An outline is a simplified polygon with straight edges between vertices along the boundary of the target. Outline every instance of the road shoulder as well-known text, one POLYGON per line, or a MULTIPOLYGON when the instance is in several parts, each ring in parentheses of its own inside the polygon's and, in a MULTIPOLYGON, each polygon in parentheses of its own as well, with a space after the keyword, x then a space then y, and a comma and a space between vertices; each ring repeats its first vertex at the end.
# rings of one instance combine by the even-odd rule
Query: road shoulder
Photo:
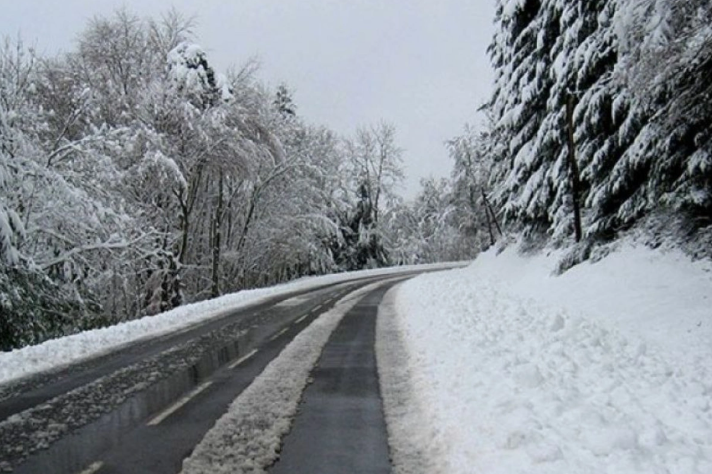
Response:
POLYGON ((394 474, 447 474, 447 464, 439 461, 442 451, 440 437, 437 430, 429 424, 425 415, 426 408, 413 388, 412 374, 408 352, 398 325, 398 315, 395 306, 395 298, 398 286, 391 289, 385 296, 379 306, 376 331, 376 354, 380 385, 385 415, 394 474))

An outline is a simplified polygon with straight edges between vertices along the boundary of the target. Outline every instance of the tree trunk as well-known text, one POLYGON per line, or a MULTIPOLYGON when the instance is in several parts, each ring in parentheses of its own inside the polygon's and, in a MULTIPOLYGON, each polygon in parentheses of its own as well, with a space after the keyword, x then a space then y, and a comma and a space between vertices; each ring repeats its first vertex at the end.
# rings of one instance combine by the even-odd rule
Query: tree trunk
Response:
POLYGON ((178 260, 181 264, 185 263, 189 238, 190 211, 187 202, 184 201, 182 193, 178 194, 180 208, 181 208, 180 222, 181 232, 181 242, 179 251, 178 260))
POLYGON ((488 223, 490 218, 494 223, 497 230, 500 236, 504 235, 503 234, 501 227, 499 223, 496 215, 483 189, 480 191, 482 192, 483 202, 488 213, 488 223))
POLYGON ((578 166, 576 161, 573 116, 575 104, 573 94, 569 93, 568 97, 566 110, 567 114, 568 141, 571 187, 574 215, 574 226, 576 242, 580 242, 582 238, 582 229, 579 198, 580 192, 580 179, 578 166))
POLYGON ((241 280, 244 276, 244 270, 242 260, 242 256, 240 253, 246 243, 246 238, 255 212, 257 199, 259 195, 259 191, 253 191, 252 196, 251 194, 246 216, 236 245, 232 250, 237 256, 238 261, 237 265, 231 273, 230 280, 240 288, 243 282, 241 280))
POLYGON ((485 207, 485 211, 487 226, 490 238, 490 242, 493 247, 495 244, 495 238, 494 233, 492 228, 492 224, 489 211, 487 207, 485 207))
POLYGON ((220 274, 220 262, 221 240, 221 229, 223 210, 223 174, 222 169, 219 171, 218 188, 218 192, 212 226, 212 279, 211 296, 216 297, 220 295, 220 288, 219 284, 220 274))

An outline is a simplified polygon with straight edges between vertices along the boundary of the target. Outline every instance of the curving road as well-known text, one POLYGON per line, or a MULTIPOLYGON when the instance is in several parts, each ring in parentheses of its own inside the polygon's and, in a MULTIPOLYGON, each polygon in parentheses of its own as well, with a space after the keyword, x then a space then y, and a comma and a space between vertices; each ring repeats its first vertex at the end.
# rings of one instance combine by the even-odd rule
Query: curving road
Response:
MULTIPOLYGON (((183 461, 232 402, 299 332, 348 293, 386 277, 373 277, 282 296, 158 339, 137 343, 112 353, 64 369, 0 387, 0 472, 63 474, 128 473, 178 474, 183 461)), ((353 465, 348 472, 389 472, 388 451, 373 354, 373 341, 376 307, 386 289, 386 285, 369 294, 346 315, 330 339, 313 374, 314 382, 304 393, 303 407, 291 434, 285 438, 282 458, 273 468, 273 472, 347 472, 336 467, 351 454, 373 453, 371 467, 353 465), (317 470, 314 464, 333 468, 317 470), (312 464, 297 464, 307 458, 312 464)))

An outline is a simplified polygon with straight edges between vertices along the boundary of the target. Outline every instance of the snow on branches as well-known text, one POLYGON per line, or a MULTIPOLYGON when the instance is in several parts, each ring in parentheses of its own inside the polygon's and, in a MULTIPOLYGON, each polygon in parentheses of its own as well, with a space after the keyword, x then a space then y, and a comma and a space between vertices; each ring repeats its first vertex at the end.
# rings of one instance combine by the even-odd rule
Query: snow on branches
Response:
POLYGON ((496 204, 510 224, 535 234, 548 235, 560 242, 568 240, 573 230, 569 178, 566 104, 574 100, 573 124, 576 159, 580 171, 584 232, 589 240, 608 239, 656 211, 683 212, 696 229, 709 225, 712 208, 711 139, 709 128, 712 112, 708 78, 712 67, 712 30, 708 27, 712 11, 707 1, 671 2, 660 0, 611 0, 600 2, 565 2, 558 0, 500 0, 496 13, 497 32, 489 49, 497 80, 492 98, 486 107, 493 119, 492 133, 501 142, 493 147, 496 204))

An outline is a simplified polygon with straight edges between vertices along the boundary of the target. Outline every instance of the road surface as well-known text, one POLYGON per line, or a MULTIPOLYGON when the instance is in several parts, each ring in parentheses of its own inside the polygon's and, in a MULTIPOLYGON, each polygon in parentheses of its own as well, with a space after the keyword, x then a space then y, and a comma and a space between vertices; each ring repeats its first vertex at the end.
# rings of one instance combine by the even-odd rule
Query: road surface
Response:
POLYGON ((318 363, 312 372, 313 383, 305 390, 299 414, 289 435, 285 438, 280 459, 270 472, 274 474, 307 473, 313 474, 360 473, 386 474, 390 472, 390 465, 387 434, 379 388, 374 345, 377 308, 385 293, 392 285, 386 284, 368 294, 352 309, 346 314, 326 345, 318 363))
MULTIPOLYGON (((141 342, 83 363, 0 387, 0 472, 61 474, 132 473, 174 474, 180 472, 183 461, 232 402, 284 348, 296 335, 345 295, 378 279, 370 278, 282 296, 223 317, 155 340, 141 342)), ((377 304, 385 291, 384 287, 369 295, 346 315, 325 348, 317 368, 313 371, 314 383, 304 393, 304 406, 284 444, 282 458, 273 468, 274 472, 338 472, 331 469, 321 471, 288 467, 304 457, 329 467, 366 448, 373 462, 371 468, 355 468, 349 472, 389 472, 388 452, 373 353, 374 324, 377 304), (300 433, 313 437, 321 423, 325 428, 318 442, 306 447, 318 456, 306 456, 300 433), (361 424, 362 431, 352 429, 361 424)))

